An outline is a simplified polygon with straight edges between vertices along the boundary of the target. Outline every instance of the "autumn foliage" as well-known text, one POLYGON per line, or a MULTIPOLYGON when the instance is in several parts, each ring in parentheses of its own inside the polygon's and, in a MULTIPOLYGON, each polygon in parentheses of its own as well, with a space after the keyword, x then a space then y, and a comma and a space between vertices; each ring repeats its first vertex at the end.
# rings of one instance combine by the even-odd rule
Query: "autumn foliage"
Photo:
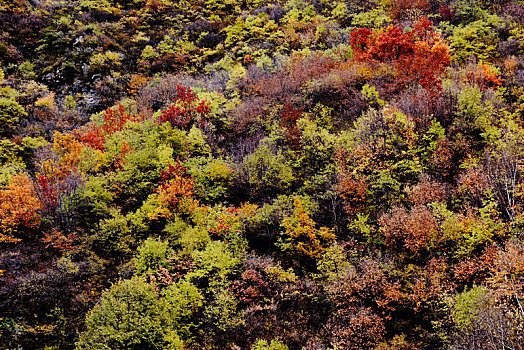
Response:
POLYGON ((394 208, 391 214, 383 216, 379 222, 381 224, 385 239, 386 245, 396 249, 406 250, 411 254, 419 255, 430 250, 438 245, 442 237, 438 230, 437 221, 430 210, 424 206, 416 206, 408 212, 403 208, 394 208))
POLYGON ((21 174, 13 176, 7 188, 0 190, 0 227, 2 231, 0 234, 0 242, 15 242, 21 240, 13 235, 18 230, 37 227, 39 225, 41 204, 35 190, 33 182, 27 175, 21 174))
POLYGON ((172 126, 187 130, 188 130, 194 125, 204 128, 208 121, 207 119, 210 112, 210 104, 208 101, 202 100, 189 88, 187 88, 181 85, 176 85, 176 96, 172 105, 167 109, 162 111, 158 118, 158 122, 161 123, 169 122, 172 126))
POLYGON ((67 196, 72 194, 78 185, 79 180, 77 167, 82 149, 82 144, 71 136, 73 135, 56 133, 53 145, 53 152, 47 157, 41 160, 38 165, 39 171, 36 175, 37 188, 42 204, 42 209, 47 213, 51 215, 63 203, 67 196))
POLYGON ((373 350, 523 350, 524 339, 524 42, 522 1, 448 0, 331 0, 185 0, 90 0, 68 1, 0 0, 0 349, 56 349, 289 350, 338 349, 373 350))
POLYGON ((294 210, 292 215, 284 220, 283 225, 285 231, 283 234, 283 249, 291 252, 292 256, 301 257, 308 259, 320 258, 326 250, 329 245, 336 240, 333 230, 324 227, 317 229, 314 221, 310 218, 310 214, 304 209, 302 202, 298 198, 294 198, 294 210))
POLYGON ((443 41, 441 36, 434 30, 433 25, 425 16, 413 25, 412 31, 404 32, 403 27, 392 25, 384 29, 375 29, 361 28, 351 32, 351 45, 355 60, 379 63, 387 63, 393 66, 398 84, 406 86, 412 83, 418 83, 428 90, 435 93, 441 90, 440 77, 450 62, 450 57, 447 46, 443 41))
POLYGON ((157 190, 161 206, 154 215, 160 217, 168 217, 175 213, 187 214, 193 211, 198 204, 197 200, 194 197, 194 181, 187 173, 184 167, 178 163, 176 166, 170 165, 168 169, 162 172, 162 184, 157 190))
POLYGON ((109 108, 104 111, 101 125, 94 123, 90 123, 80 135, 81 141, 90 147, 100 150, 104 150, 106 138, 116 132, 122 130, 125 124, 129 121, 135 121, 137 119, 126 111, 124 106, 120 104, 117 109, 109 108))
POLYGON ((409 17, 409 15, 416 15, 429 10, 430 6, 430 1, 426 0, 393 0, 389 11, 395 19, 396 18, 409 17))
POLYGON ((486 89, 490 88, 497 89, 502 85, 504 79, 491 67, 485 64, 481 63, 474 69, 469 71, 467 75, 467 79, 472 82, 478 84, 481 88, 486 89))

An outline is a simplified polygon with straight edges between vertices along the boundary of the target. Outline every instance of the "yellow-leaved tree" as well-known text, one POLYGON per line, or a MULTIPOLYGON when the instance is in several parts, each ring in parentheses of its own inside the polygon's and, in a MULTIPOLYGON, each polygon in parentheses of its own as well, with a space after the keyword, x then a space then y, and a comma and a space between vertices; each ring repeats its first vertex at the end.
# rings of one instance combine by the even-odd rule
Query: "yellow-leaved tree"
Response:
POLYGON ((282 226, 285 228, 280 246, 282 250, 290 254, 294 259, 305 260, 318 259, 325 253, 327 249, 336 239, 333 229, 322 227, 318 230, 314 221, 310 216, 310 213, 304 209, 303 203, 298 197, 294 197, 294 209, 292 215, 284 219, 282 226))

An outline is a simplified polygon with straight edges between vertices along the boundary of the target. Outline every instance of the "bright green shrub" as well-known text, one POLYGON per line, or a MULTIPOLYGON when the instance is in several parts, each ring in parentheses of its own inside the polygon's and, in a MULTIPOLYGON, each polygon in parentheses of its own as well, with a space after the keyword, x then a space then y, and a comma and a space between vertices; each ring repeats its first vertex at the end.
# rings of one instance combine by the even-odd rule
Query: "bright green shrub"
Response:
POLYGON ((500 39, 493 28, 504 26, 502 21, 497 15, 488 15, 485 19, 476 21, 466 25, 462 25, 452 28, 452 34, 450 38, 452 53, 452 59, 457 62, 462 63, 466 62, 472 56, 481 61, 491 61, 498 57, 497 46, 500 39))
POLYGON ((5 135, 9 133, 17 124, 23 118, 27 117, 27 113, 25 111, 23 107, 14 100, 0 97, 0 135, 5 135))
POLYGON ((136 277, 132 279, 120 282, 104 292, 100 301, 88 314, 86 318, 86 331, 81 334, 76 349, 80 350, 103 349, 111 350, 144 349, 172 349, 183 350, 183 344, 173 328, 173 324, 167 302, 160 298, 154 287, 146 282, 143 277, 136 277))
POLYGON ((134 260, 136 273, 140 275, 156 271, 161 267, 165 267, 167 262, 166 261, 170 254, 169 246, 167 242, 163 242, 155 238, 150 237, 144 241, 138 249, 138 252, 134 260))
POLYGON ((23 164, 22 158, 20 156, 24 148, 21 146, 9 140, 5 139, 0 139, 0 164, 13 163, 23 164))
POLYGON ((204 304, 204 297, 195 285, 186 280, 180 280, 178 283, 168 286, 162 293, 169 307, 171 318, 178 334, 179 334, 186 340, 191 337, 191 333, 197 325, 193 322, 192 317, 204 304))
POLYGON ((92 221, 108 215, 109 211, 109 207, 114 198, 114 194, 109 190, 110 184, 106 176, 101 175, 97 176, 89 176, 84 186, 80 188, 80 197, 84 205, 84 214, 86 221, 92 221))
POLYGON ((250 350, 288 350, 288 348, 285 344, 278 340, 271 340, 271 343, 266 340, 257 340, 253 345, 250 350))
POLYGON ((490 299, 489 290, 482 286, 473 286, 472 288, 463 292, 456 297, 454 306, 452 311, 454 320, 459 329, 464 329, 471 325, 482 309, 488 307, 493 303, 490 299))
POLYGON ((204 312, 207 322, 211 323, 218 332, 223 332, 228 331, 241 324, 242 322, 242 311, 237 310, 238 302, 232 292, 225 288, 221 288, 220 290, 214 290, 213 300, 206 306, 204 312))
POLYGON ((112 217, 101 221, 100 222, 95 234, 90 237, 94 245, 95 250, 111 255, 116 254, 130 254, 130 245, 134 243, 134 240, 131 236, 131 232, 126 217, 121 214, 116 210, 112 210, 112 217))
POLYGON ((247 156, 244 161, 244 165, 242 169, 243 174, 246 178, 251 194, 258 195, 283 192, 290 186, 294 179, 291 167, 286 164, 286 160, 282 153, 273 151, 268 145, 262 145, 253 153, 247 156))
POLYGON ((233 253, 231 253, 223 242, 217 241, 213 241, 207 244, 205 250, 195 250, 192 254, 193 260, 195 264, 195 269, 188 274, 188 278, 196 280, 204 278, 208 279, 210 285, 221 285, 226 281, 226 277, 230 274, 239 263, 239 259, 234 257, 233 253))
POLYGON ((229 164, 223 160, 211 158, 205 158, 200 158, 189 160, 189 172, 195 181, 195 189, 198 194, 202 198, 208 203, 217 203, 226 200, 229 194, 229 189, 231 185, 232 181, 233 170, 229 164))
POLYGON ((200 227, 195 227, 189 226, 179 218, 175 218, 168 222, 164 231, 168 234, 175 244, 180 250, 178 255, 183 256, 191 255, 196 249, 204 249, 211 239, 207 230, 200 227))
POLYGON ((24 61, 18 68, 20 76, 24 79, 28 80, 36 78, 36 75, 34 71, 35 65, 28 61, 24 61))
POLYGON ((297 121, 297 127, 301 134, 300 141, 301 149, 299 153, 298 166, 298 172, 303 173, 306 180, 315 174, 321 172, 330 166, 334 162, 335 150, 337 144, 337 140, 335 135, 329 133, 327 129, 320 127, 318 127, 316 123, 306 118, 302 118, 297 121))
POLYGON ((351 14, 352 20, 351 25, 357 28, 378 28, 387 23, 389 23, 392 21, 391 17, 387 15, 386 11, 382 7, 378 7, 366 12, 362 12, 351 14))

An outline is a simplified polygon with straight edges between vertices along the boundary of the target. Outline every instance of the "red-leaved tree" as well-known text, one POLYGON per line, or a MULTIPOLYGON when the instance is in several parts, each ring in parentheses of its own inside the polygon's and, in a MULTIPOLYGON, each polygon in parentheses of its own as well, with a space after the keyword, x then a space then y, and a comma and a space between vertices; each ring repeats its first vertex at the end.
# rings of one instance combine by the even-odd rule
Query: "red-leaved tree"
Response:
POLYGON ((104 150, 105 146, 106 138, 114 133, 123 129, 125 124, 129 121, 135 121, 137 118, 129 114, 122 105, 119 105, 117 109, 109 108, 104 112, 103 119, 103 123, 99 125, 95 123, 89 123, 84 131, 80 135, 81 141, 93 149, 104 150))
POLYGON ((402 86, 407 86, 413 83, 418 83, 434 95, 441 90, 441 83, 440 76, 450 62, 449 48, 442 40, 441 36, 434 30, 433 23, 424 16, 413 25, 412 31, 405 32, 400 26, 391 25, 385 29, 376 29, 360 28, 352 32, 350 41, 354 56, 354 60, 389 64, 393 66, 397 80, 402 86))
POLYGON ((177 85, 176 90, 176 96, 172 105, 167 110, 163 110, 158 120, 161 123, 169 122, 173 126, 181 129, 188 130, 194 125, 196 124, 203 128, 206 126, 211 109, 210 108, 210 102, 200 99, 192 90, 181 85, 177 85))

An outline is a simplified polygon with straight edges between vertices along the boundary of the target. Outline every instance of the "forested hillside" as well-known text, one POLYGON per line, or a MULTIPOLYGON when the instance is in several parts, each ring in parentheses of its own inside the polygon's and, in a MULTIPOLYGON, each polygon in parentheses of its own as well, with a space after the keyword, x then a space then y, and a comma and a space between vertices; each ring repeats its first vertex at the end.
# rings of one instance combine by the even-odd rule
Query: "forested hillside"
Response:
POLYGON ((524 349, 524 0, 0 0, 0 349, 253 350, 425 350, 524 349))

